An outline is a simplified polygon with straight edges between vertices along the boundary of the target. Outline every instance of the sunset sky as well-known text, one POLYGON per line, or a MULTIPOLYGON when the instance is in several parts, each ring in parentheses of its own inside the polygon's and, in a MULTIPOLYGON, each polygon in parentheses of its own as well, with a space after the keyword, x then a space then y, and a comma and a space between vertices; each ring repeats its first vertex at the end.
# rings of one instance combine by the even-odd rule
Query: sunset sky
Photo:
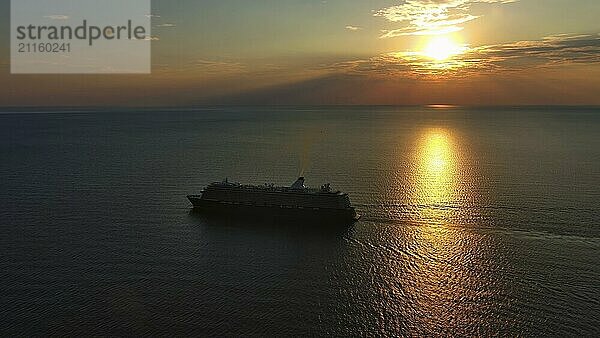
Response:
POLYGON ((10 0, 0 0, 0 106, 50 105, 168 105, 219 104, 466 104, 483 105, 554 104, 600 104, 600 0, 408 0, 404 1, 320 0, 198 0, 153 1, 152 75, 10 75, 9 44, 10 0))

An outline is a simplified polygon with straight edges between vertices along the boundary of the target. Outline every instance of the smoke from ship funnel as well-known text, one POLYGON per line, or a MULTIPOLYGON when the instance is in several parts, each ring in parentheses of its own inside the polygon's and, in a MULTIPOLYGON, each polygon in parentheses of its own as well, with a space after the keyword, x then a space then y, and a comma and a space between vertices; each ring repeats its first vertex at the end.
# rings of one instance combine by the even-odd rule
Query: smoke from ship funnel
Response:
POLYGON ((308 131, 302 135, 302 148, 300 154, 300 163, 298 175, 300 177, 304 177, 306 172, 310 166, 311 160, 311 152, 313 147, 315 143, 323 138, 325 130, 318 130, 314 129, 308 131))

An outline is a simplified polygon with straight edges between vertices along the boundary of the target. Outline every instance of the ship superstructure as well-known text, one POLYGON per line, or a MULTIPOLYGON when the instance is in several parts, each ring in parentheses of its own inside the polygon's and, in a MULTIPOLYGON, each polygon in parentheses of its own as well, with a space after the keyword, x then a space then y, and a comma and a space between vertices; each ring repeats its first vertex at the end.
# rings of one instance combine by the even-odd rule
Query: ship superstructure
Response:
POLYGON ((339 191, 332 191, 330 184, 323 184, 318 190, 305 187, 305 178, 301 177, 288 187, 282 187, 271 184, 259 185, 244 185, 237 183, 232 183, 228 180, 211 184, 203 190, 201 195, 191 195, 187 197, 195 208, 200 210, 230 213, 240 212, 264 215, 286 216, 302 218, 307 217, 325 220, 351 221, 356 219, 356 213, 347 194, 339 191))

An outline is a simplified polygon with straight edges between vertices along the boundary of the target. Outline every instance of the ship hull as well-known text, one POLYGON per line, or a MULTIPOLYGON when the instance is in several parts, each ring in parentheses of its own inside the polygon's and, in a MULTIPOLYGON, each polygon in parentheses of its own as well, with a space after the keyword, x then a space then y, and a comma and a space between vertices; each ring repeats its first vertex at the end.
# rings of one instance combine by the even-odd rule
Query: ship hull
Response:
POLYGON ((354 208, 342 209, 323 209, 311 208, 309 209, 296 207, 262 206, 206 200, 198 196, 188 196, 189 201, 193 204, 194 210, 202 213, 227 217, 238 218, 256 218, 268 220, 273 220, 306 221, 322 223, 345 223, 349 224, 354 222, 358 219, 354 208))

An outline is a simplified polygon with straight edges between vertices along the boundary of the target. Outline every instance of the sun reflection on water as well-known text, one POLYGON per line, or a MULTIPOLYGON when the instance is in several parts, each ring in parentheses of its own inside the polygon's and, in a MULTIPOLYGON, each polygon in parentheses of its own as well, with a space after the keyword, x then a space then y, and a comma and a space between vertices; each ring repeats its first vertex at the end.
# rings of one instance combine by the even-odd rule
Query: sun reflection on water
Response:
POLYGON ((416 292, 422 294, 417 299, 419 306, 416 320, 426 327, 442 327, 455 325, 444 321, 451 318, 459 322, 467 322, 476 312, 465 300, 476 297, 477 286, 480 281, 477 275, 472 271, 471 267, 478 244, 470 240, 473 236, 455 225, 460 225, 463 206, 461 202, 469 192, 464 189, 464 183, 468 178, 468 172, 461 170, 461 159, 465 159, 461 153, 457 135, 446 129, 432 129, 425 132, 419 144, 416 155, 413 177, 413 199, 418 203, 417 216, 424 226, 414 230, 415 256, 423 258, 416 261, 414 273, 411 277, 416 292))
MULTIPOLYGON (((388 313, 390 319, 398 319, 395 314, 402 313, 396 323, 403 323, 409 318, 409 330, 419 336, 477 335, 472 328, 494 301, 495 291, 489 286, 496 282, 495 278, 489 278, 490 251, 493 245, 485 235, 478 232, 473 226, 479 219, 477 205, 481 201, 478 191, 479 174, 476 165, 476 155, 467 136, 460 128, 446 127, 441 120, 439 126, 415 130, 408 142, 405 137, 398 146, 404 152, 394 159, 398 169, 396 175, 389 185, 387 198, 391 201, 389 214, 397 221, 391 226, 379 226, 384 234, 377 234, 376 245, 372 245, 375 270, 369 270, 368 276, 375 281, 374 289, 383 294, 391 294, 395 302, 375 303, 375 308, 380 307, 380 313, 388 313)), ((390 328, 384 320, 380 328, 382 332, 390 328)))
POLYGON ((420 220, 433 225, 444 225, 447 221, 456 197, 456 189, 458 182, 458 168, 456 150, 450 133, 442 129, 435 129, 427 132, 423 137, 417 153, 418 158, 416 160, 417 165, 413 174, 413 194, 412 198, 418 206, 420 220))

